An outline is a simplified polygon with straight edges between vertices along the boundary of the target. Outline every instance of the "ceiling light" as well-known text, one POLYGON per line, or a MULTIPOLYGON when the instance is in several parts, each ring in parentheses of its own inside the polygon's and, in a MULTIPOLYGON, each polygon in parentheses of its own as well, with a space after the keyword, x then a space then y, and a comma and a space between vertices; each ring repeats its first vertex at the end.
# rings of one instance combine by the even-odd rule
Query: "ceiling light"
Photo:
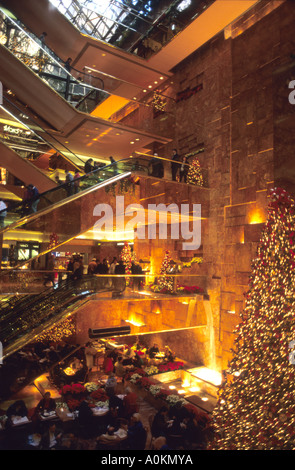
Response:
POLYGON ((134 141, 131 141, 130 144, 134 144, 134 141))
POLYGON ((161 75, 160 80, 163 80, 165 78, 162 76, 161 75))
POLYGON ((151 84, 150 86, 149 84, 148 88, 152 88, 151 84))
POLYGON ((143 91, 144 93, 148 91, 146 90, 145 88, 143 91))

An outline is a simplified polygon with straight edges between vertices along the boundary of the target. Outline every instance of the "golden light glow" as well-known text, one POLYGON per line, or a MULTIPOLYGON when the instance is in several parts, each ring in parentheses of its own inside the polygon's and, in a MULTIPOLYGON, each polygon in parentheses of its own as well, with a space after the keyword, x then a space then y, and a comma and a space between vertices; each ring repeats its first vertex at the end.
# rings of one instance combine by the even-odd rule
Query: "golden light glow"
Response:
POLYGON ((99 117, 104 119, 108 119, 115 113, 124 107, 130 101, 126 99, 118 96, 114 95, 109 97, 100 104, 91 113, 92 116, 99 117))
POLYGON ((125 320, 126 324, 127 323, 133 324, 131 325, 138 327, 142 327, 146 325, 144 324, 139 322, 133 319, 129 320, 125 320))
POLYGON ((257 209, 252 212, 250 212, 249 217, 249 224, 253 225, 256 224, 260 224, 265 222, 265 217, 264 213, 260 210, 257 209))
POLYGON ((216 385, 216 386, 221 385, 222 379, 221 373, 217 371, 204 367, 200 367, 198 368, 190 369, 189 371, 193 377, 195 377, 210 383, 216 385))

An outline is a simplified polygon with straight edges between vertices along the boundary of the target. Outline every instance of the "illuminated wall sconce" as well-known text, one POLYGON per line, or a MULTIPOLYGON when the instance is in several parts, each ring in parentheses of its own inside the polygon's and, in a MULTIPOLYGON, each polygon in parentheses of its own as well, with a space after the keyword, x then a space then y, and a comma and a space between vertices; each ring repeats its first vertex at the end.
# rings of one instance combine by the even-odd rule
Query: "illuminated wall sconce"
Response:
POLYGON ((254 210, 256 211, 251 212, 251 214, 249 214, 249 224, 251 225, 264 223, 265 221, 265 216, 263 212, 258 210, 254 210))
POLYGON ((141 323, 138 322, 132 319, 133 320, 125 320, 126 323, 129 323, 134 326, 138 327, 142 327, 146 326, 145 324, 141 323))
POLYGON ((235 314, 235 310, 227 310, 227 313, 234 314, 235 314))

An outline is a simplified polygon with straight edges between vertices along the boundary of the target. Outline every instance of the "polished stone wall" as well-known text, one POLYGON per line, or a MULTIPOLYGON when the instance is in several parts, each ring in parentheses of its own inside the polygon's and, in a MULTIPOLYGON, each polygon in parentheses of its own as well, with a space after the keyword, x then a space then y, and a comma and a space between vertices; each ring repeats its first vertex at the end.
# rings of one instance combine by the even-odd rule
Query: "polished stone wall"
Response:
MULTIPOLYGON (((240 320, 240 314, 244 307, 244 294, 247 290, 252 261, 255 256, 260 233, 267 216, 268 192, 274 185, 280 185, 294 192, 294 118, 295 106, 288 103, 289 81, 295 78, 295 63, 291 56, 295 50, 293 28, 295 17, 293 2, 279 2, 270 1, 258 3, 252 11, 248 12, 176 67, 172 79, 165 84, 165 95, 176 97, 186 90, 202 83, 202 90, 188 98, 172 104, 167 100, 167 113, 158 114, 156 118, 148 108, 129 115, 123 122, 130 125, 143 125, 146 130, 159 132, 172 139, 171 145, 156 149, 160 156, 170 157, 172 148, 176 147, 181 155, 195 152, 203 147, 205 151, 198 154, 199 161, 208 174, 209 192, 209 215, 202 244, 203 265, 198 267, 199 273, 207 276, 207 290, 209 295, 213 321, 216 364, 221 369, 226 368, 233 344, 235 327, 240 320)), ((160 242, 152 248, 144 247, 158 258, 165 248, 160 242)), ((168 242, 175 256, 180 256, 179 247, 168 242)), ((196 202, 192 193, 189 201, 196 202)), ((188 258, 195 253, 185 253, 188 258)), ((169 177, 169 167, 165 172, 169 177)))

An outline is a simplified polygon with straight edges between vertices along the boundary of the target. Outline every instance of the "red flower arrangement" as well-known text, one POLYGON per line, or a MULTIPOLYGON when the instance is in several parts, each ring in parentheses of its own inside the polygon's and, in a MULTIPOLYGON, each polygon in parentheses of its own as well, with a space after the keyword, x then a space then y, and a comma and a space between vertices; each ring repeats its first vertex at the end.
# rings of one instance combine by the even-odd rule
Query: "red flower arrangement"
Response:
POLYGON ((82 400, 77 400, 79 399, 70 398, 72 399, 67 400, 67 404, 70 411, 75 411, 79 406, 82 400))
POLYGON ((146 376, 146 374, 144 370, 140 368, 136 368, 128 372, 125 376, 125 380, 130 380, 131 376, 135 374, 141 375, 142 376, 146 376))
POLYGON ((197 286, 189 286, 179 285, 178 284, 177 289, 179 289, 183 292, 188 293, 204 293, 204 291, 201 287, 197 286))
POLYGON ((177 370, 183 367, 184 365, 184 363, 179 361, 177 362, 170 362, 166 364, 161 364, 158 366, 157 366, 160 373, 164 372, 173 371, 177 370))
POLYGON ((71 394, 84 394, 86 391, 85 387, 81 384, 73 384, 69 385, 64 385, 60 391, 61 396, 62 395, 71 394))
POLYGON ((141 386, 144 388, 148 389, 151 385, 155 385, 157 383, 151 380, 147 377, 143 376, 139 381, 141 386))
POLYGON ((176 393, 171 390, 165 389, 166 388, 161 388, 161 390, 156 394, 156 398, 158 398, 164 400, 168 397, 166 396, 172 395, 170 394, 174 394, 176 393))
POLYGON ((98 401, 107 401, 108 399, 108 397, 104 389, 98 389, 92 392, 91 391, 90 397, 95 400, 98 401))

